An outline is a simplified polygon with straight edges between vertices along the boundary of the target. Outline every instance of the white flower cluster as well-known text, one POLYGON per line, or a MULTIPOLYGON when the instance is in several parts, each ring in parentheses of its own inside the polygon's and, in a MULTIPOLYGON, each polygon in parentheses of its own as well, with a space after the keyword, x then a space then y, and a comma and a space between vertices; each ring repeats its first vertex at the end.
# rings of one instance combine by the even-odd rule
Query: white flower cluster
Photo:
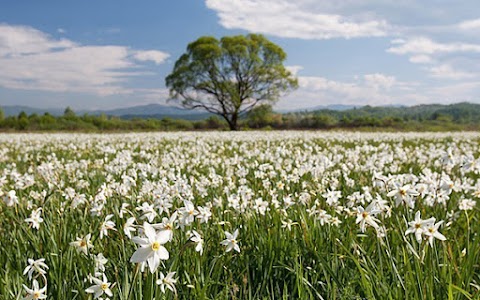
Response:
MULTIPOLYGON (((374 233, 381 240, 393 229, 386 220, 393 217, 410 221, 402 224, 401 233, 414 235, 418 242, 426 241, 434 248, 434 240, 445 241, 449 235, 448 230, 460 213, 474 213, 480 195, 479 133, 448 134, 384 134, 281 132, 268 133, 214 133, 129 134, 111 135, 16 135, 0 136, 0 143, 5 144, 4 158, 5 166, 0 172, 0 194, 3 198, 3 209, 11 211, 21 210, 24 227, 35 235, 56 226, 54 219, 70 216, 87 220, 69 240, 71 251, 95 265, 88 279, 92 285, 84 290, 95 298, 112 297, 115 284, 109 281, 107 262, 115 258, 98 246, 121 240, 127 250, 131 263, 137 264, 141 272, 147 270, 157 275, 157 283, 163 293, 168 290, 177 294, 175 273, 168 263, 171 256, 191 245, 197 255, 218 255, 215 249, 219 247, 222 255, 234 256, 245 253, 247 230, 231 220, 254 218, 261 220, 278 213, 282 230, 292 231, 303 224, 297 213, 314 221, 315 226, 339 227, 363 235, 374 233), (426 210, 431 211, 432 218, 423 220, 420 215, 426 210), (172 245, 184 245, 178 250, 172 245), (52 208, 51 198, 57 202, 52 208)), ((45 299, 47 284, 45 274, 48 268, 42 260, 30 260, 25 272, 32 281, 33 288, 24 287, 30 299, 45 299), (44 284, 41 289, 38 278, 43 278, 44 284)))

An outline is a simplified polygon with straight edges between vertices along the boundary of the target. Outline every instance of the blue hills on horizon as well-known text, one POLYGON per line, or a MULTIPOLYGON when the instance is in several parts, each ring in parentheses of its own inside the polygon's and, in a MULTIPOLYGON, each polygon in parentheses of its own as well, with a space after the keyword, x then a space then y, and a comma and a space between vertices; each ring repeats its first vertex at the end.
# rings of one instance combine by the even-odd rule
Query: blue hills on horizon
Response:
MULTIPOLYGON (((73 110, 78 115, 88 114, 91 115, 99 115, 104 114, 110 116, 115 116, 126 119, 139 118, 163 118, 167 117, 179 119, 195 120, 199 120, 207 118, 213 115, 207 112, 196 110, 190 110, 168 105, 154 104, 147 104, 128 107, 105 110, 73 110)), ((429 110, 435 110, 439 109, 465 107, 465 105, 475 107, 480 107, 480 104, 463 102, 461 103, 449 104, 445 105, 439 104, 425 104, 412 106, 396 105, 375 106, 345 105, 340 104, 315 106, 310 108, 286 110, 274 110, 278 113, 286 114, 293 113, 303 113, 326 112, 330 111, 337 112, 346 112, 350 110, 365 110, 365 112, 371 112, 381 110, 389 111, 403 110, 415 111, 428 109, 429 110)), ((64 114, 65 108, 36 108, 28 106, 16 105, 0 105, 3 110, 6 117, 11 116, 16 116, 23 111, 28 115, 35 114, 42 115, 46 113, 56 116, 60 116, 64 114)))

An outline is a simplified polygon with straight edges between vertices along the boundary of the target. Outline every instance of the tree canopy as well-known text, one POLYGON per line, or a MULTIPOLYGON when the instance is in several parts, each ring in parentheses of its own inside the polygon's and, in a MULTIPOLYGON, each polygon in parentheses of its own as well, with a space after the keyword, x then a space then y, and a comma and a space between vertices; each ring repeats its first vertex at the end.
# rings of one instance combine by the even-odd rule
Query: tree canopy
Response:
POLYGON ((264 103, 274 103, 283 94, 297 87, 297 79, 282 65, 286 58, 286 53, 278 46, 261 35, 249 34, 250 35, 229 36, 218 39, 207 36, 201 37, 188 45, 187 50, 176 62, 173 71, 166 79, 166 85, 170 90, 170 95, 172 99, 179 101, 182 106, 189 109, 203 109, 211 113, 219 115, 225 119, 233 131, 237 129, 239 116, 249 111, 259 104, 264 103))

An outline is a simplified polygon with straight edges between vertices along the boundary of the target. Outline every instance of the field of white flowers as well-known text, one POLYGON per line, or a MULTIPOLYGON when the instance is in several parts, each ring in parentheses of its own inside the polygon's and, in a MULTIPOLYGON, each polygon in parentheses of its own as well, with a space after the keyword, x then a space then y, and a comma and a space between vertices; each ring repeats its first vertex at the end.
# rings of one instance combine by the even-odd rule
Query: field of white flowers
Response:
POLYGON ((209 133, 168 133, 92 135, 84 134, 2 134, 0 138, 0 251, 0 299, 365 299, 480 299, 480 229, 478 199, 480 195, 480 133, 424 134, 273 132, 209 133))

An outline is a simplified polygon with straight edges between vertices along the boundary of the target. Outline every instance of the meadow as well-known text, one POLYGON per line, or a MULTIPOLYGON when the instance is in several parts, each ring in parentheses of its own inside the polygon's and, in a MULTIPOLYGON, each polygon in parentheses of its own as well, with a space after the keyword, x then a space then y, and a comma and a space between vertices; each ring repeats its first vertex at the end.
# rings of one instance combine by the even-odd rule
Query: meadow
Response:
POLYGON ((480 229, 478 199, 480 195, 480 133, 388 133, 298 132, 226 132, 103 134, 2 134, 0 138, 0 274, 0 299, 342 299, 480 299, 480 229))

